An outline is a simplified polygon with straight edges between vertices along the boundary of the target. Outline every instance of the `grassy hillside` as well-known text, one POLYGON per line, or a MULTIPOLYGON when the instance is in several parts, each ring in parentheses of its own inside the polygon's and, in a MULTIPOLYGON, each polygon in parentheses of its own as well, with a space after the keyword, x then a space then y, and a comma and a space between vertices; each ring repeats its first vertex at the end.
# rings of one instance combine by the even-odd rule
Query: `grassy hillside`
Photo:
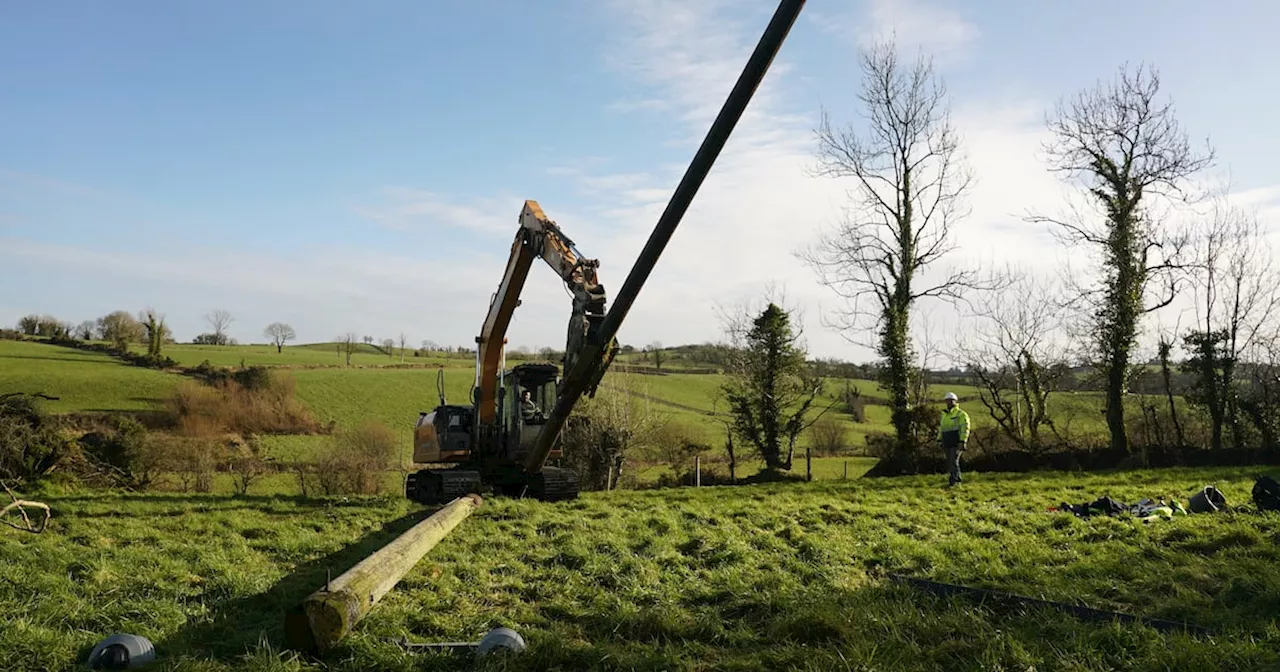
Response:
MULTIPOLYGON (((164 347, 164 354, 172 358, 181 366, 194 367, 205 361, 219 367, 260 366, 311 367, 320 366, 346 366, 346 357, 335 342, 284 347, 278 354, 274 345, 234 345, 228 346, 181 344, 170 344, 164 347)), ((351 364, 356 367, 409 366, 438 366, 444 364, 469 366, 472 360, 459 356, 448 359, 439 356, 427 357, 413 357, 411 351, 402 358, 398 351, 391 356, 369 345, 358 344, 352 355, 351 364)), ((146 348, 141 345, 136 345, 131 348, 139 354, 145 354, 146 348)))
MULTIPOLYGON (((411 368, 400 368, 400 357, 389 357, 361 343, 350 368, 343 366, 334 344, 312 344, 289 347, 279 354, 272 345, 212 346, 173 344, 164 351, 180 363, 191 367, 205 361, 221 366, 260 365, 285 368, 296 380, 298 395, 320 419, 351 428, 368 419, 378 420, 403 436, 404 455, 409 456, 412 426, 421 411, 431 410, 437 404, 436 375, 438 367, 445 366, 447 391, 450 401, 467 403, 473 378, 473 360, 464 356, 404 358, 411 368)), ((152 409, 177 380, 176 375, 127 366, 108 356, 33 342, 0 341, 0 361, 10 364, 0 368, 0 391, 42 391, 64 397, 50 406, 53 411, 119 411, 152 409)), ((721 374, 668 373, 660 376, 611 371, 605 378, 600 394, 626 394, 638 411, 659 415, 688 437, 718 449, 723 443, 726 406, 715 400, 725 379, 721 374)), ((1059 426, 1076 434, 1102 434, 1105 430, 1101 414, 1102 400, 1097 394, 1062 394, 1054 395, 1050 403, 1059 426)), ((874 403, 867 406, 868 422, 856 424, 838 403, 830 414, 844 423, 851 447, 862 447, 869 432, 891 432, 888 408, 874 403)), ((267 442, 279 456, 300 457, 312 453, 323 440, 316 437, 273 437, 267 442)), ((936 396, 954 390, 964 398, 976 428, 995 425, 971 387, 957 386, 930 390, 936 396)), ((831 378, 816 408, 833 405, 847 382, 831 378)), ((869 399, 883 400, 886 394, 872 381, 847 381, 869 399)), ((803 436, 801 446, 807 445, 809 436, 803 436)))
MULTIPOLYGON (((1233 505, 1247 501, 1251 470, 1216 469, 1059 476, 978 476, 958 492, 941 489, 937 478, 588 494, 576 502, 548 505, 531 501, 491 500, 427 556, 373 610, 324 670, 476 670, 469 657, 404 652, 395 641, 474 641, 492 626, 513 626, 531 647, 512 669, 691 670, 726 669, 1027 670, 1274 670, 1280 638, 1273 619, 1280 604, 1280 516, 1247 513, 1200 514, 1145 524, 1126 518, 1081 519, 1044 510, 1062 501, 1081 502, 1106 493, 1124 500, 1173 494, 1183 498, 1205 483, 1216 482, 1233 505), (1004 609, 963 598, 941 599, 888 580, 889 572, 990 588, 1145 616, 1189 621, 1218 631, 1213 639, 1119 623, 1093 623, 1045 609, 1004 609)), ((166 670, 320 670, 282 650, 282 611, 422 518, 418 508, 398 498, 319 503, 280 498, 44 493, 56 516, 44 535, 0 534, 0 644, 8 669, 73 669, 97 639, 121 631, 142 634, 156 643, 166 670)))
POLYGON ((44 403, 51 412, 115 412, 153 409, 178 380, 177 376, 128 365, 111 356, 28 341, 0 340, 0 394, 10 392, 44 393, 60 399, 44 403))

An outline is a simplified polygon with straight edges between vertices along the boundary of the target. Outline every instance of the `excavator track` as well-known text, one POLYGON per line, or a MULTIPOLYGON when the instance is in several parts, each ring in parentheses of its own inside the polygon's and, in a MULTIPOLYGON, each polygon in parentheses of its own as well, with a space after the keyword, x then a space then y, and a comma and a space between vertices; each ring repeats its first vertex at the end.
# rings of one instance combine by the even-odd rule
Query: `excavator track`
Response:
POLYGON ((481 493, 482 485, 481 474, 476 471, 461 469, 428 469, 411 473, 406 477, 405 494, 408 498, 423 504, 432 505, 444 504, 462 496, 473 493, 481 493))
POLYGON ((553 467, 545 467, 539 472, 527 475, 525 496, 542 501, 552 502, 570 500, 578 498, 580 483, 577 473, 568 469, 553 467))

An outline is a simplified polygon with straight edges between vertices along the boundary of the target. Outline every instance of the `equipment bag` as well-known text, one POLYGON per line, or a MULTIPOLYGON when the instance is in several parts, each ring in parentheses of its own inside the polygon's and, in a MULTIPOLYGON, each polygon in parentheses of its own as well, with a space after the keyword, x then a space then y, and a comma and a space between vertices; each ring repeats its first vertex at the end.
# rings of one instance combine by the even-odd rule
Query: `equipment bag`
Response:
POLYGON ((1255 504, 1260 511, 1280 511, 1280 483, 1272 476, 1258 476, 1252 491, 1252 497, 1255 504))

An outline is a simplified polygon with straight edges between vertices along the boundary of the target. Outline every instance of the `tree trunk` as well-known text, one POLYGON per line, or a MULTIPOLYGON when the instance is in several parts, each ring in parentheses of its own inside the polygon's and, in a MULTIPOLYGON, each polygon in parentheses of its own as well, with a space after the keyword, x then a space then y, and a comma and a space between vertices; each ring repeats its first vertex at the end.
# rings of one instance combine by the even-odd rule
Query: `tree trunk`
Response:
POLYGON ((1105 415, 1111 439, 1111 448, 1116 451, 1128 453, 1130 448, 1126 430, 1123 403, 1125 392, 1125 377, 1124 372, 1128 362, 1115 361, 1108 372, 1108 378, 1105 415))
POLYGON ((911 448, 911 424, 909 412, 910 398, 910 363, 908 359, 905 311, 889 308, 886 312, 886 326, 882 344, 883 352, 886 359, 891 415, 899 449, 904 450, 911 448))
POLYGON ((1178 450, 1186 446, 1185 438, 1176 409, 1175 400, 1172 389, 1172 376, 1169 361, 1170 344, 1162 340, 1160 347, 1160 354, 1162 377, 1171 419, 1175 432, 1178 450))
POLYGON ((1223 446, 1223 429, 1224 419, 1221 407, 1217 404, 1215 399, 1215 403, 1210 409, 1211 431, 1211 449, 1215 451, 1220 451, 1223 446))

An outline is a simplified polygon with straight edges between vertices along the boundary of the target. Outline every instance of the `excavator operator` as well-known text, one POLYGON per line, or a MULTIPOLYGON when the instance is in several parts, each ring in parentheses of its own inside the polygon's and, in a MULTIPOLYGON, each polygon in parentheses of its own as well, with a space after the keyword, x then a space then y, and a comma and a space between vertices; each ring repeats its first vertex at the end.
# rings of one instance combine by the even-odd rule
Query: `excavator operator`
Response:
POLYGON ((532 399, 530 390, 526 389, 521 392, 520 410, 522 419, 527 422, 537 420, 541 420, 542 416, 541 410, 532 399))

